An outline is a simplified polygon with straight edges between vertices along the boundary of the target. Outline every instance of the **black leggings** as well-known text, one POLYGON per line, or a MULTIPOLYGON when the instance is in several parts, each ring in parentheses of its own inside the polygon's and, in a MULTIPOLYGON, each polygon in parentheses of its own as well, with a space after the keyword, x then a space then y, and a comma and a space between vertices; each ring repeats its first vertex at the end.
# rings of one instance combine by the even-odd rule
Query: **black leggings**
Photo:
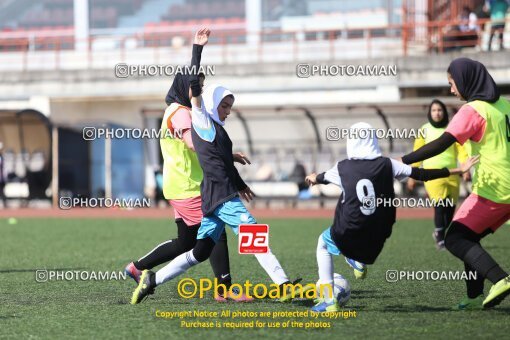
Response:
POLYGON ((212 259, 212 253, 214 252, 215 244, 214 240, 210 237, 208 237, 204 239, 197 240, 196 246, 193 249, 193 255, 197 261, 202 262, 206 260, 211 257, 212 259))
MULTIPOLYGON (((181 219, 176 219, 178 234, 177 238, 162 243, 155 248, 148 254, 134 263, 135 267, 140 270, 151 269, 159 265, 172 260, 176 257, 194 248, 197 243, 197 235, 200 224, 189 226, 181 219)), ((230 284, 230 267, 228 251, 227 237, 225 231, 221 235, 216 245, 213 243, 210 251, 207 257, 210 258, 210 262, 215 276, 221 283, 230 284)))
POLYGON ((508 275, 492 258, 481 246, 480 240, 492 232, 489 228, 479 235, 460 222, 453 222, 447 232, 445 240, 445 246, 452 254, 460 259, 464 262, 464 268, 467 272, 472 271, 476 272, 476 280, 471 279, 468 272, 466 283, 468 298, 474 298, 483 293, 484 278, 486 278, 494 284, 508 275))

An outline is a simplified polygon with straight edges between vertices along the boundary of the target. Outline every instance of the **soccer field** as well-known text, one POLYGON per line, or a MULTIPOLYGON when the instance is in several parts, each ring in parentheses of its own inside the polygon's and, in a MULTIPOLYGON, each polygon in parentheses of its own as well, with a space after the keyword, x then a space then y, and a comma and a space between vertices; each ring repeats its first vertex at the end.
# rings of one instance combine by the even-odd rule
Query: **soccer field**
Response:
MULTIPOLYGON (((463 281, 403 281, 388 283, 385 278, 386 270, 428 271, 457 271, 463 268, 461 262, 448 253, 436 251, 431 235, 432 229, 431 220, 402 220, 395 225, 393 234, 375 265, 369 267, 368 277, 363 281, 355 280, 352 272, 341 258, 335 257, 335 271, 345 276, 350 282, 352 291, 351 299, 344 309, 356 311, 356 318, 320 321, 330 322, 330 329, 281 328, 277 329, 187 329, 181 327, 181 320, 156 318, 156 311, 276 311, 306 311, 311 305, 310 301, 299 300, 287 305, 267 299, 248 304, 220 304, 214 301, 211 294, 204 299, 181 299, 176 292, 176 280, 159 287, 154 295, 140 305, 132 306, 128 302, 135 285, 131 279, 114 281, 51 281, 37 284, 34 272, 39 269, 94 271, 120 271, 129 262, 144 254, 161 241, 175 235, 176 229, 174 223, 168 220, 118 219, 20 219, 17 224, 9 225, 4 219, 0 223, 2 242, 0 249, 0 338, 148 338, 152 339, 239 338, 334 338, 345 337, 356 338, 435 337, 439 338, 506 337, 510 329, 510 299, 490 311, 454 312, 449 309, 465 295, 463 281)), ((287 219, 283 220, 261 220, 271 226, 270 245, 291 278, 302 277, 304 283, 317 282, 315 252, 318 235, 329 224, 328 220, 287 219)), ((237 240, 229 232, 232 274, 235 282, 271 283, 253 256, 237 254, 237 240)), ((510 242, 510 229, 504 226, 495 236, 489 236, 482 242, 489 252, 508 270, 510 261, 506 256, 510 242)), ((198 279, 203 276, 213 277, 209 264, 205 263, 194 268, 183 276, 198 279)), ((272 322, 291 320, 283 318, 259 320, 272 322)), ((225 321, 219 318, 205 321, 225 321)), ((249 318, 234 321, 251 321, 249 318)))

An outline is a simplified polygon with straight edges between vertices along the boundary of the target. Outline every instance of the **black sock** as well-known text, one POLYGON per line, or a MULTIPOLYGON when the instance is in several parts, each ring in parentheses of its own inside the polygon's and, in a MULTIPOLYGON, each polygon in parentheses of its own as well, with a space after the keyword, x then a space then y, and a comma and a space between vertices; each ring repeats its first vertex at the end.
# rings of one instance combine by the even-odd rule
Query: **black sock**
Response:
POLYGON ((434 208, 434 219, 435 229, 434 231, 438 233, 438 236, 439 240, 444 240, 444 236, 447 225, 445 224, 446 220, 445 211, 443 206, 437 206, 435 207, 434 208))
POLYGON ((455 212, 456 206, 454 205, 452 206, 448 206, 444 207, 445 228, 446 230, 451 223, 453 219, 455 212))
POLYGON ((466 263, 476 270, 482 277, 486 278, 494 284, 508 276, 508 275, 481 246, 479 243, 470 248, 464 258, 466 263))
POLYGON ((454 255, 460 259, 471 268, 475 270, 481 277, 486 278, 493 283, 495 283, 509 275, 492 259, 492 257, 480 246, 479 240, 491 232, 490 228, 481 234, 477 234, 464 225, 458 222, 453 222, 448 230, 445 241, 446 248, 454 255))
MULTIPOLYGON (((209 260, 215 276, 217 279, 219 284, 224 284, 227 290, 229 289, 232 283, 232 280, 230 272, 229 254, 228 251, 227 236, 224 230, 210 255, 209 260)), ((219 293, 223 295, 223 292, 219 292, 219 293)))
POLYGON ((444 200, 439 206, 434 207, 434 221, 436 229, 440 234, 440 237, 444 239, 445 232, 451 222, 452 222, 455 210, 455 206, 448 206, 448 201, 444 200))
POLYGON ((446 226, 445 227, 444 221, 445 223, 444 211, 444 207, 440 206, 436 206, 435 208, 434 206, 434 220, 435 228, 438 229, 444 230, 446 226))
POLYGON ((192 226, 187 226, 182 219, 177 219, 176 221, 178 232, 178 237, 160 244, 149 253, 134 263, 135 267, 140 270, 151 269, 159 265, 172 260, 176 257, 185 252, 192 249, 195 244, 198 230, 200 224, 192 226))
POLYGON ((482 275, 473 269, 467 264, 465 264, 465 271, 467 279, 466 280, 467 294, 468 298, 472 299, 477 297, 482 294, 483 294, 484 286, 484 279, 482 275), (469 279, 470 278, 473 272, 477 273, 476 274, 476 279, 469 279))

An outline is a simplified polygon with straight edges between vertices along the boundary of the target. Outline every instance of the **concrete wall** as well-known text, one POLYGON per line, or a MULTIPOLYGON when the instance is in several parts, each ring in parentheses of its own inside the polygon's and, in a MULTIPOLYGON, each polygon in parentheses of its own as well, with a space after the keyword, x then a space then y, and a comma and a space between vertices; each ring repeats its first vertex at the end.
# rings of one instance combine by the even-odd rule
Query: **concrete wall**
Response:
MULTIPOLYGON (((270 158, 274 149, 281 149, 280 154, 275 156, 288 162, 282 167, 289 167, 294 158, 307 157, 316 151, 315 135, 310 123, 298 106, 308 107, 316 117, 324 149, 335 158, 345 155, 345 141, 326 141, 326 129, 331 126, 345 128, 360 120, 370 123, 377 128, 384 128, 382 121, 369 105, 377 104, 385 114, 392 128, 417 128, 425 122, 425 111, 431 97, 402 99, 401 90, 417 88, 447 89, 445 72, 449 62, 461 54, 449 54, 402 58, 361 59, 356 61, 339 60, 323 62, 328 65, 366 64, 387 65, 397 64, 398 76, 364 77, 318 76, 303 78, 296 77, 296 63, 269 62, 256 64, 216 65, 215 75, 207 78, 206 83, 220 83, 232 89, 236 97, 235 108, 239 110, 247 120, 257 153, 254 166, 240 170, 246 174, 252 174, 263 161, 270 158), (276 107, 285 109, 276 112, 276 107)), ((144 126, 143 111, 151 125, 155 127, 165 108, 164 98, 173 78, 167 76, 116 78, 112 69, 106 69, 45 71, 37 70, 21 72, 13 71, 0 72, 0 109, 13 109, 34 108, 44 113, 56 124, 77 128, 104 123, 113 123, 132 128, 144 126)), ((468 56, 484 62, 499 85, 510 85, 510 60, 507 53, 474 53, 468 56)), ((239 119, 233 113, 227 124, 227 129, 233 140, 237 150, 248 152, 246 133, 239 119)), ((156 164, 160 147, 153 140, 148 147, 147 165, 156 164)), ((412 148, 412 140, 397 140, 395 144, 394 155, 399 155, 412 148)), ((461 103, 455 97, 444 97, 450 108, 460 107, 461 103)), ((389 141, 382 141, 381 145, 385 152, 389 151, 389 141)), ((202 59, 204 64, 210 62, 206 51, 202 59)), ((312 164, 317 159, 308 159, 307 163, 312 164)))

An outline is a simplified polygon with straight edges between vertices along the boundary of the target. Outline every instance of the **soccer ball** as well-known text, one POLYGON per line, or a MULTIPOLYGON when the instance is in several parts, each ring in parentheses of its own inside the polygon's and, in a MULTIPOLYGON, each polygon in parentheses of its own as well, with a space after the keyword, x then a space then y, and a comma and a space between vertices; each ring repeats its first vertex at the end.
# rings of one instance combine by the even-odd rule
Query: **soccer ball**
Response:
MULTIPOLYGON (((334 276, 334 285, 333 290, 334 290, 333 294, 337 300, 339 305, 342 306, 346 305, 346 304, 350 298, 351 291, 350 290, 350 286, 348 282, 341 274, 335 273, 334 276)), ((317 297, 321 297, 320 286, 320 281, 317 281, 316 285, 317 293, 317 297)), ((326 289, 326 292, 323 287, 323 295, 328 294, 326 289)))

